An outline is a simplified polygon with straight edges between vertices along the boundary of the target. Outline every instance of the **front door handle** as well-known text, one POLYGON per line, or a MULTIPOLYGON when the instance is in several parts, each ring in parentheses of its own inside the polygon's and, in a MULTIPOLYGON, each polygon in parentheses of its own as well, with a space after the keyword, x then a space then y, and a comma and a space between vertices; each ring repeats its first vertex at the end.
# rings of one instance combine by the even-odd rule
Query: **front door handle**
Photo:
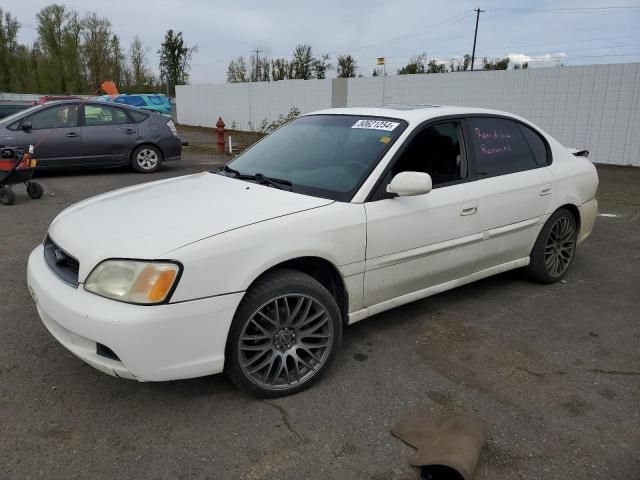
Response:
POLYGON ((75 132, 71 132, 66 134, 66 137, 70 138, 74 138, 78 137, 77 133, 75 132))
POLYGON ((463 205, 462 209, 460 213, 461 216, 465 216, 475 214, 477 211, 477 203, 473 202, 475 203, 470 203, 463 205))
POLYGON ((552 185, 550 184, 546 184, 542 186, 540 192, 540 196, 544 196, 550 194, 552 190, 552 185))

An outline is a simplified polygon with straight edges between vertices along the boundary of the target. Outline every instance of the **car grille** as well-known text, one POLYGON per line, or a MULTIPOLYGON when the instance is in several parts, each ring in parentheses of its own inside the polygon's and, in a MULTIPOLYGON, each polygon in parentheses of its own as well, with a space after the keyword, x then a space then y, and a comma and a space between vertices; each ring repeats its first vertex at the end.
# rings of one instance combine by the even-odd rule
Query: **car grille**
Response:
POLYGON ((78 285, 78 280, 79 262, 56 245, 48 235, 44 243, 44 257, 47 264, 52 271, 62 280, 70 285, 77 287, 78 285))

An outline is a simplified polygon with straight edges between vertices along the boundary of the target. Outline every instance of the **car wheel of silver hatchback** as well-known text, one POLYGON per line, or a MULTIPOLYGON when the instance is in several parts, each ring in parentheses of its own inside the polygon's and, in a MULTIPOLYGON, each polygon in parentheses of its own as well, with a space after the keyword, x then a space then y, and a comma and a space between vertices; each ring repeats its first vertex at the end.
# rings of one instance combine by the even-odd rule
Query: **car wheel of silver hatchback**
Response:
POLYGON ((159 169, 161 162, 161 154, 157 148, 150 146, 141 146, 134 151, 132 157, 132 165, 135 170, 145 173, 155 172, 159 169))

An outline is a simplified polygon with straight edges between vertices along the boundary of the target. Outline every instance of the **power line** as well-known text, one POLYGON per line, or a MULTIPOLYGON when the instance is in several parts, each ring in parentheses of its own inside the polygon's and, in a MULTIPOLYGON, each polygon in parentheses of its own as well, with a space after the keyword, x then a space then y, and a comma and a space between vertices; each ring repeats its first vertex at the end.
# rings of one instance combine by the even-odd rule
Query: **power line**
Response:
POLYGON ((534 8, 519 8, 501 7, 491 8, 490 11, 518 12, 527 13, 601 13, 605 11, 613 11, 640 8, 640 4, 634 5, 619 6, 597 7, 585 7, 563 8, 536 9, 534 8))
MULTIPOLYGON (((379 45, 392 42, 401 39, 420 34, 438 27, 448 24, 456 23, 461 20, 465 17, 469 16, 471 12, 466 11, 454 16, 428 26, 423 29, 415 31, 395 37, 377 42, 349 49, 349 52, 357 51, 379 45)), ((341 51, 337 51, 335 52, 331 52, 330 55, 334 55, 340 53, 344 53, 341 51)))
POLYGON ((496 46, 498 45, 486 47, 490 49, 495 48, 500 48, 504 49, 511 48, 521 48, 541 46, 557 45, 561 45, 579 43, 584 43, 599 40, 609 40, 636 37, 640 38, 639 34, 634 34, 632 35, 614 36, 606 37, 592 38, 580 40, 573 40, 560 42, 546 43, 541 43, 520 45, 502 46, 504 45, 496 46))

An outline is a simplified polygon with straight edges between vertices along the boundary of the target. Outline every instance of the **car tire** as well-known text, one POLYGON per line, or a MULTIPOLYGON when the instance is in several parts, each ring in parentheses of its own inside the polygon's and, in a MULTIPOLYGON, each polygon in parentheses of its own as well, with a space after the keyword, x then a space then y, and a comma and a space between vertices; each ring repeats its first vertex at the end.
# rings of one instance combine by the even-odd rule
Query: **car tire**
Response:
POLYGON ((143 173, 152 173, 159 170, 162 160, 162 154, 157 147, 150 145, 143 145, 138 147, 132 152, 131 159, 131 165, 134 170, 143 173))
POLYGON ((239 389, 256 397, 271 398, 289 395, 306 389, 319 379, 334 358, 342 340, 342 323, 340 310, 332 294, 314 278, 298 271, 281 269, 266 275, 251 287, 239 305, 231 325, 227 341, 225 370, 229 378, 239 389))
POLYGON ((44 192, 43 188, 39 183, 35 182, 28 182, 27 185, 27 193, 31 199, 37 199, 41 198, 44 192))
POLYGON ((541 230, 530 254, 530 263, 527 269, 530 277, 539 282, 548 284, 556 282, 562 279, 569 269, 574 259, 577 242, 578 229, 576 220, 573 214, 565 208, 561 208, 552 214, 541 230))
POLYGON ((15 194, 11 189, 6 187, 2 187, 1 189, 0 187, 0 202, 4 205, 10 205, 14 204, 15 200, 15 194))

